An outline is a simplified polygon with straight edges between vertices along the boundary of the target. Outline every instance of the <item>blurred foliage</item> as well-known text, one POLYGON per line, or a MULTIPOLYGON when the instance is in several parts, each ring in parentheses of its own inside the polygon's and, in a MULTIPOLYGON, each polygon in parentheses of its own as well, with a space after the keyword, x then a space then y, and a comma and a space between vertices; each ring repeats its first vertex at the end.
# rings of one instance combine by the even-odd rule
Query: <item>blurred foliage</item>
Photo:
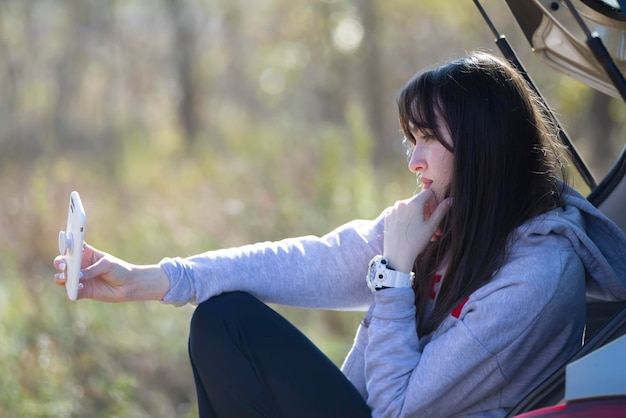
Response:
MULTIPOLYGON (((414 193, 415 179, 405 171, 393 99, 398 88, 418 70, 478 48, 493 49, 493 39, 471 2, 351 0, 267 1, 219 0, 2 0, 0 10, 0 229, 0 417, 195 417, 195 394, 186 352, 187 326, 193 307, 174 308, 156 303, 116 304, 65 301, 63 289, 52 285, 52 260, 57 252, 56 238, 65 221, 69 192, 79 190, 88 215, 86 238, 93 245, 135 263, 154 263, 166 256, 186 256, 206 250, 306 234, 322 234, 352 218, 373 218, 390 203, 414 193)), ((485 2, 501 30, 513 41, 524 62, 566 126, 594 125, 579 116, 593 92, 540 69, 500 1, 485 2)), ((361 313, 314 312, 278 306, 339 365, 349 348, 361 313)), ((597 148, 586 134, 573 136, 586 155, 593 155, 597 148)), ((624 121, 617 103, 607 102, 608 113, 616 124, 624 121)), ((606 157, 595 163, 607 167, 606 157)))

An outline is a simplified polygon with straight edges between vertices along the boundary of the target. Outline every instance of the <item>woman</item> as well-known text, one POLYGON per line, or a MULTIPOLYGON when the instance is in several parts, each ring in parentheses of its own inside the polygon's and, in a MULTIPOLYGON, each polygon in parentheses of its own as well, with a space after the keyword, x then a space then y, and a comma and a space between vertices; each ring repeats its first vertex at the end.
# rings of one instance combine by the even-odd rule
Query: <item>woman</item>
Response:
MULTIPOLYGON (((580 347, 584 327, 586 291, 607 299, 626 299, 626 237, 620 229, 562 181, 563 167, 555 135, 538 101, 519 74, 503 60, 485 53, 477 53, 415 76, 398 95, 400 123, 409 149, 409 170, 417 174, 423 190, 412 198, 399 202, 372 221, 353 221, 320 238, 309 236, 204 253, 185 259, 166 259, 154 266, 134 266, 88 246, 84 250, 81 298, 115 301, 155 299, 176 305, 199 304, 192 320, 189 344, 201 416, 357 416, 394 417, 502 416, 543 378, 551 374, 580 347), (367 310, 341 372, 294 327, 263 303, 275 303, 311 308, 367 310)), ((63 272, 55 275, 56 284, 64 285, 63 272)), ((54 266, 63 271, 62 257, 56 257, 54 266)))

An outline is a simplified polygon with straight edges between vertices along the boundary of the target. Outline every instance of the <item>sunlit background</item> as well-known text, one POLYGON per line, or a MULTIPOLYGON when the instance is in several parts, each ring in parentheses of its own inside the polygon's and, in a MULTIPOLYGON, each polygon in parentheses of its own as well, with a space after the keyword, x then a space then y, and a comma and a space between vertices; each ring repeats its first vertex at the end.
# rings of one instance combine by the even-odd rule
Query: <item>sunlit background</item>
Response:
MULTIPOLYGON (((417 71, 477 49, 495 50, 493 37, 471 1, 405 0, 1 0, 0 13, 0 417, 189 417, 197 415, 192 375, 187 360, 187 329, 193 306, 176 308, 158 303, 106 304, 88 301, 69 302, 52 280, 58 233, 65 225, 69 192, 79 190, 87 213, 87 242, 134 263, 154 263, 167 256, 184 256, 222 247, 307 234, 322 234, 353 218, 372 218, 396 200, 410 196, 416 189, 415 178, 406 171, 395 109, 395 92, 417 71)), ((595 174, 604 174, 623 143, 623 104, 551 72, 533 57, 503 1, 483 1, 499 30, 507 36, 595 174)), ((339 365, 349 348, 361 313, 312 312, 279 307, 339 365)))

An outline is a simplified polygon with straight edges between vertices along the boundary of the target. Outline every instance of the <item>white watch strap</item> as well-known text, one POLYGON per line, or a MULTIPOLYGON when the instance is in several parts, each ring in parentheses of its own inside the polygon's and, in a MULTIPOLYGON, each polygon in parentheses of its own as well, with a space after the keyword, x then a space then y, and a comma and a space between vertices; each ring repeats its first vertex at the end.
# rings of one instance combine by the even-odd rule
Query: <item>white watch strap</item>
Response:
POLYGON ((406 273, 389 269, 380 269, 377 271, 377 275, 383 274, 385 279, 381 280, 382 286, 387 287, 412 287, 414 273, 406 273))

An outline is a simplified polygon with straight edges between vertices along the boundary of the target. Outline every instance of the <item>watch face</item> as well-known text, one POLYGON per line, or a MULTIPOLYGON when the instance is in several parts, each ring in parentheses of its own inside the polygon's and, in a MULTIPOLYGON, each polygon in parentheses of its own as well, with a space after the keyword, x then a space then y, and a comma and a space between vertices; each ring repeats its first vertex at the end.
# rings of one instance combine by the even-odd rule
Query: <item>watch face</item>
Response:
POLYGON ((369 270, 368 285, 371 287, 374 283, 376 271, 376 266, 378 258, 379 257, 376 257, 370 261, 369 270))
POLYGON ((398 272, 388 268, 388 261, 385 257, 378 255, 371 260, 369 266, 369 270, 366 278, 368 286, 372 291, 390 287, 411 287, 414 279, 414 274, 398 272))
POLYGON ((368 286, 373 289, 377 289, 382 287, 382 282, 384 279, 384 275, 380 272, 381 268, 386 268, 387 260, 383 257, 379 255, 373 258, 370 263, 369 269, 368 286), (382 276, 379 279, 378 275, 382 276))

